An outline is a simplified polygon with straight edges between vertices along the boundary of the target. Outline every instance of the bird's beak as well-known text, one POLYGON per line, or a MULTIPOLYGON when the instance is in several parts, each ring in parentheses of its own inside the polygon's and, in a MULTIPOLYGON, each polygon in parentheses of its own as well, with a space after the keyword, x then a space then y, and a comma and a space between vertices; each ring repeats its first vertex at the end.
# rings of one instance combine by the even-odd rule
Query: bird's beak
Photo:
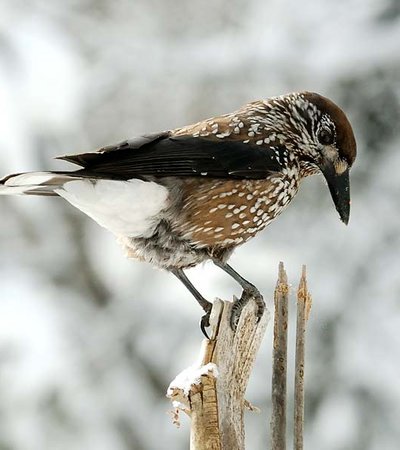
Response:
POLYGON ((320 168, 327 182, 333 201, 341 219, 346 225, 348 224, 350 212, 350 193, 349 172, 349 168, 347 163, 338 159, 334 160, 325 157, 320 165, 320 168))

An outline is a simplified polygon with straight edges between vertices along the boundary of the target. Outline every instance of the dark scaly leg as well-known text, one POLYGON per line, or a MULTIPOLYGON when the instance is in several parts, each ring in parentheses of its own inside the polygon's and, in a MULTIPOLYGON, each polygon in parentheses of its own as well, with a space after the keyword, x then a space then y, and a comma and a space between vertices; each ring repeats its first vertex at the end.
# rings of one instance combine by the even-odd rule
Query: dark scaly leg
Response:
POLYGON ((173 269, 169 271, 171 271, 185 286, 191 293, 195 298, 205 312, 201 319, 200 324, 200 329, 207 339, 210 339, 205 329, 210 326, 209 320, 212 307, 212 303, 208 301, 201 295, 190 281, 185 274, 182 269, 173 269))
POLYGON ((243 292, 241 298, 235 301, 232 307, 232 312, 230 320, 230 323, 232 330, 236 330, 237 326, 242 310, 251 298, 255 300, 257 307, 257 316, 259 321, 264 313, 265 307, 265 303, 262 296, 257 288, 252 284, 245 279, 238 273, 228 264, 216 259, 213 259, 214 264, 223 270, 235 280, 238 282, 243 289, 243 292))

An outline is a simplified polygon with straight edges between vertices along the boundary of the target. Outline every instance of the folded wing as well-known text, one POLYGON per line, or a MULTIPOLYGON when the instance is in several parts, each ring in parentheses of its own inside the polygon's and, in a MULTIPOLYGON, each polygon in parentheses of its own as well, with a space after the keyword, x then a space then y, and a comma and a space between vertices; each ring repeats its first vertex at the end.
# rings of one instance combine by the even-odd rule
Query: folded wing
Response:
POLYGON ((58 158, 83 166, 75 174, 83 176, 104 177, 124 180, 149 176, 161 177, 168 176, 186 177, 191 176, 199 176, 234 179, 254 179, 265 178, 272 172, 280 171, 281 167, 277 154, 279 147, 258 146, 253 144, 231 139, 215 139, 187 136, 174 136, 169 132, 151 135, 123 142, 117 145, 103 148, 96 152, 62 156, 58 158))

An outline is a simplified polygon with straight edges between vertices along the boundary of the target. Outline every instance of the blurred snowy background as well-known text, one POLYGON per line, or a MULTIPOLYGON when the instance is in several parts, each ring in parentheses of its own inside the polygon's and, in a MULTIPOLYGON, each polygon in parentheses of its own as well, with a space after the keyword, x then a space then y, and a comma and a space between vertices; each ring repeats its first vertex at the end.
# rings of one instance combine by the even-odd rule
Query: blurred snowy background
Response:
MULTIPOLYGON (((306 378, 307 402, 306 449, 311 450, 398 450, 400 439, 400 288, 399 265, 400 243, 400 0, 305 1, 183 0, 0 0, 0 175, 26 170, 65 168, 65 164, 50 159, 59 154, 91 150, 142 133, 171 128, 234 109, 251 100, 303 89, 324 93, 344 108, 353 123, 360 152, 352 173, 352 215, 347 229, 339 220, 323 181, 316 177, 307 181, 290 207, 268 230, 236 252, 231 264, 260 288, 270 305, 279 260, 285 261, 291 282, 296 288, 302 263, 307 263, 314 302, 309 330, 306 378)), ((164 395, 170 380, 196 357, 201 337, 198 327, 199 309, 186 290, 170 275, 124 258, 113 237, 59 198, 0 198, 0 450, 159 450, 188 448, 188 422, 176 431, 166 412, 171 408, 164 395)), ((248 449, 266 449, 266 425, 269 420, 271 334, 269 330, 249 388, 248 399, 262 409, 262 415, 247 415, 248 449)), ((206 266, 191 270, 189 275, 208 297, 229 298, 240 289, 220 270, 206 266)))

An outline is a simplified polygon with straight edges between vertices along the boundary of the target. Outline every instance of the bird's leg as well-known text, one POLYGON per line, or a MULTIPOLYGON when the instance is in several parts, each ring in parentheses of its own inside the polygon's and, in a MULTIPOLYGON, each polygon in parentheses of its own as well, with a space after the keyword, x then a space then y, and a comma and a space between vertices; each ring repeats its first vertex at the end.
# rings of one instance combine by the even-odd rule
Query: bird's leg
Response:
POLYGON ((205 312, 201 319, 200 323, 200 327, 202 332, 208 340, 209 338, 205 328, 209 327, 210 323, 210 315, 212 307, 212 303, 208 301, 201 295, 190 281, 185 274, 182 269, 174 269, 170 270, 185 286, 191 293, 195 298, 205 312))
POLYGON ((232 277, 232 278, 238 282, 243 289, 243 292, 241 298, 235 300, 232 307, 232 311, 230 321, 231 328, 235 331, 243 308, 248 302, 252 297, 255 301, 257 306, 257 317, 259 321, 264 313, 265 307, 265 303, 262 296, 257 288, 252 284, 245 279, 238 273, 228 264, 214 258, 213 263, 219 267, 232 277))

